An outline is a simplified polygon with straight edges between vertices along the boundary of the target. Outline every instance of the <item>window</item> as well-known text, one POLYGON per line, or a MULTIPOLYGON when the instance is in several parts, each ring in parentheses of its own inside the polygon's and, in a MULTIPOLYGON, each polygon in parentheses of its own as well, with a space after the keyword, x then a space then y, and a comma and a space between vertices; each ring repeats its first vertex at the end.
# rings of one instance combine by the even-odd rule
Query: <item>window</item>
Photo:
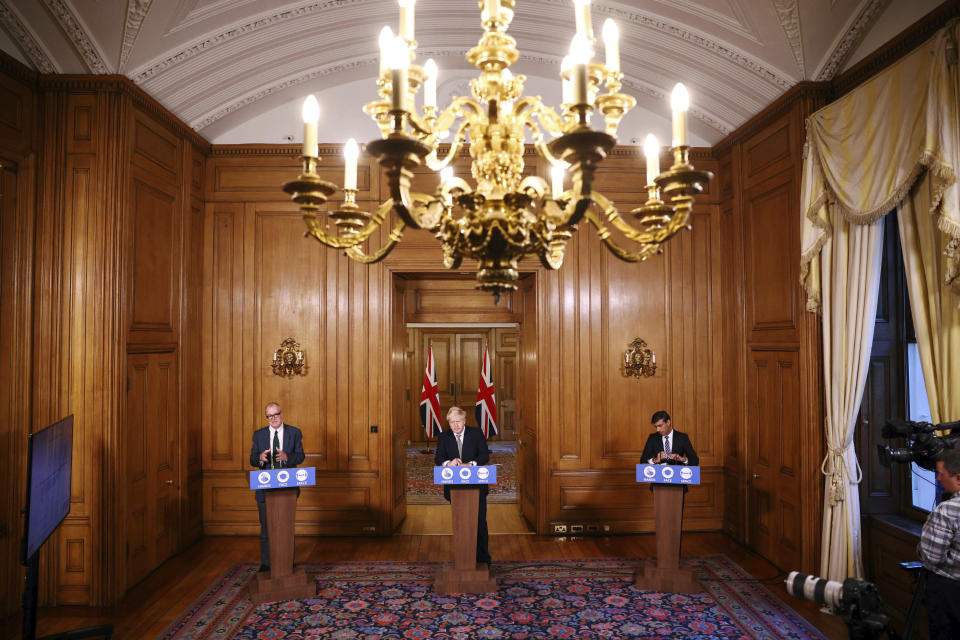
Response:
MULTIPOLYGON (((908 342, 906 358, 906 396, 909 420, 919 422, 930 422, 931 416, 919 355, 919 350, 917 342, 908 342)), ((929 512, 935 507, 936 491, 935 472, 923 468, 911 462, 910 469, 911 503, 913 507, 929 512)))

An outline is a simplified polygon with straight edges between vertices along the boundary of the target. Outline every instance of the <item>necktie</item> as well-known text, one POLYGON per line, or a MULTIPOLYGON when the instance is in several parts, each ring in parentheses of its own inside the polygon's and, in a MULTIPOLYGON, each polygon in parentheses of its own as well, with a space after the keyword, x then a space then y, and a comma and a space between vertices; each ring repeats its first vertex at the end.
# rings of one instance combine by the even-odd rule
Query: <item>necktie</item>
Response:
POLYGON ((664 452, 669 456, 671 452, 670 443, 670 437, 665 435, 664 440, 664 452))
POLYGON ((462 434, 456 434, 456 437, 458 449, 458 457, 462 459, 462 434))
POLYGON ((277 453, 280 449, 280 443, 278 434, 278 430, 274 430, 273 442, 273 446, 274 452, 273 451, 274 459, 276 461, 277 453))

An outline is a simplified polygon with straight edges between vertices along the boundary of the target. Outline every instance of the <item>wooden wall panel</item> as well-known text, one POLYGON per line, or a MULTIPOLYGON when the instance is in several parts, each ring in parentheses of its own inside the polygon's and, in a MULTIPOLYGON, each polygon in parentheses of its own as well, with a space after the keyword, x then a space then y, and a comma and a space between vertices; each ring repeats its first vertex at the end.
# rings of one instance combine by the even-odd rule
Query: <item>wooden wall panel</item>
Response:
MULTIPOLYGON (((0 437, 7 445, 0 457, 0 480, 6 488, 0 499, 0 564, 10 569, 2 572, 0 581, 0 618, 19 611, 23 572, 20 566, 20 546, 22 531, 20 514, 25 488, 27 434, 31 427, 31 383, 32 369, 31 346, 34 219, 32 214, 34 198, 33 183, 35 155, 15 163, 0 157, 0 409, 7 415, 21 418, 5 420, 0 428, 0 437)), ((6 146, 9 133, 0 129, 0 147, 6 146)))
POLYGON ((207 204, 205 217, 204 324, 204 350, 203 367, 205 388, 203 411, 205 429, 203 465, 205 470, 233 468, 242 460, 244 452, 243 427, 240 417, 243 409, 241 377, 242 356, 241 313, 243 306, 242 288, 243 280, 243 207, 238 204, 207 204))

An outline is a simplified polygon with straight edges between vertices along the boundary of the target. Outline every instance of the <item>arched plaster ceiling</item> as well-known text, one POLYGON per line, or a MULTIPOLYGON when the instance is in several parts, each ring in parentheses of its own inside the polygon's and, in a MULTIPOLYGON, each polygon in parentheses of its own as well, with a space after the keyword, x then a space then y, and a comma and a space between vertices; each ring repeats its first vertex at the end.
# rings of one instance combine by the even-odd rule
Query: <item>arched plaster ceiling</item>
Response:
MULTIPOLYGON (((325 108, 319 137, 326 142, 374 138, 377 130, 359 110, 376 96, 373 79, 378 69, 377 35, 384 24, 397 28, 396 0, 335 0, 283 2, 252 0, 0 0, 0 48, 43 73, 123 73, 211 142, 282 142, 289 136, 299 140, 299 105, 305 93, 316 92, 325 108)), ((864 53, 857 51, 861 42, 880 44, 940 4, 940 0, 643 0, 618 2, 593 0, 592 19, 596 32, 608 16, 620 25, 624 90, 638 98, 638 107, 624 120, 619 137, 630 142, 650 129, 663 136, 669 135, 668 94, 676 81, 684 81, 692 95, 690 123, 692 143, 711 146, 801 80, 828 80, 864 53)), ((574 32, 573 0, 517 0, 516 15, 508 33, 517 39, 520 58, 512 70, 527 75, 527 93, 542 95, 549 104, 559 103, 558 67, 574 32)), ((481 35, 478 0, 418 0, 415 12, 419 63, 433 56, 441 67, 440 98, 462 91, 475 71, 463 58, 481 35)))

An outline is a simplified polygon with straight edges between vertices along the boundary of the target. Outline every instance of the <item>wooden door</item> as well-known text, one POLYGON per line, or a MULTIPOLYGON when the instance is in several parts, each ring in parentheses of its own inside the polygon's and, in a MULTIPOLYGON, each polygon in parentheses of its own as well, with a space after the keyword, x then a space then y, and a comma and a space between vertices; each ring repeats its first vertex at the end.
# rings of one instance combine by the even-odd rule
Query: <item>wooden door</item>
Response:
POLYGON ((451 329, 422 330, 419 341, 413 340, 420 345, 415 355, 415 368, 413 373, 416 381, 411 388, 409 439, 413 442, 425 442, 426 437, 419 413, 420 393, 429 349, 433 348, 437 384, 439 388, 440 419, 442 427, 446 428, 446 411, 453 406, 458 406, 465 410, 467 424, 475 427, 474 409, 484 346, 489 339, 490 330, 478 330, 463 332, 451 329))
POLYGON ((498 328, 493 330, 493 343, 490 348, 496 393, 498 425, 499 432, 498 440, 515 441, 517 437, 517 387, 519 361, 517 352, 519 337, 519 330, 512 328, 498 328))
POLYGON ((517 465, 518 493, 522 515, 535 530, 538 522, 537 513, 538 492, 537 477, 537 424, 538 420, 537 407, 538 390, 537 353, 537 319, 536 290, 534 278, 529 277, 521 285, 523 313, 518 343, 517 392, 517 465))
POLYGON ((177 548, 179 488, 177 484, 178 436, 178 410, 177 359, 175 353, 128 354, 128 386, 123 441, 123 456, 125 467, 127 548, 127 587, 134 585, 173 554, 177 548))
POLYGON ((750 378, 748 386, 748 441, 745 448, 748 454, 749 504, 749 525, 750 545, 759 553, 784 570, 799 566, 801 561, 800 485, 800 476, 798 464, 799 438, 799 394, 798 353, 794 351, 770 351, 756 350, 751 355, 750 378))

